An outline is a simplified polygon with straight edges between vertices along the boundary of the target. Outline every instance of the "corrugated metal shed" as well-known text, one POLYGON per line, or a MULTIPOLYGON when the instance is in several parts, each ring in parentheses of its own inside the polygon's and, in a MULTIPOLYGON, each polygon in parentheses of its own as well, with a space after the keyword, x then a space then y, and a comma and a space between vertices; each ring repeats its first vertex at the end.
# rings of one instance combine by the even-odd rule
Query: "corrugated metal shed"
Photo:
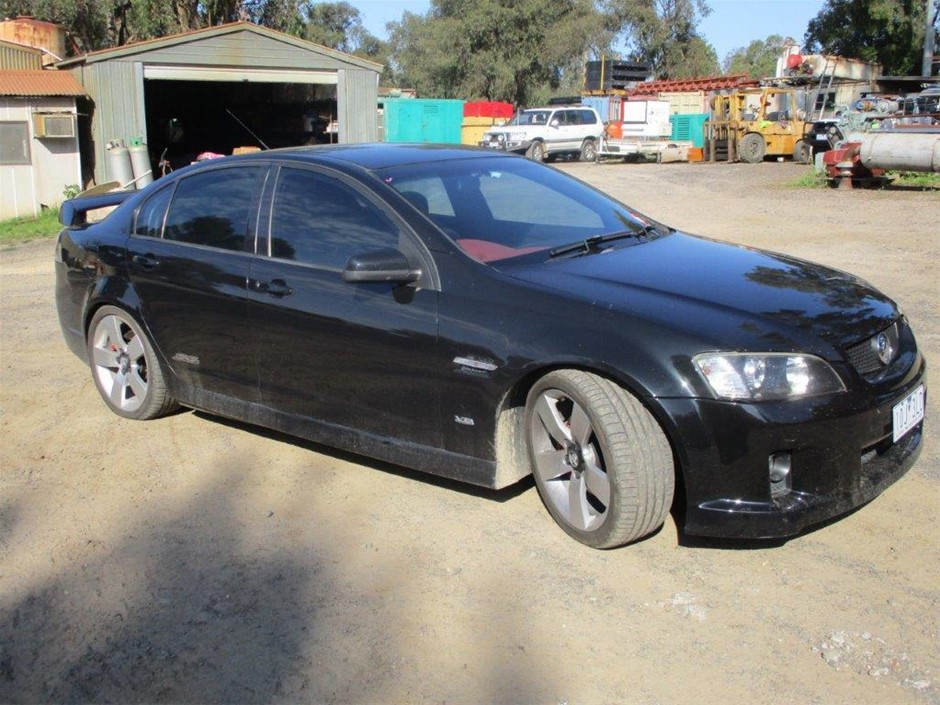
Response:
POLYGON ((42 69, 42 51, 33 47, 27 46, 14 42, 0 39, 0 69, 19 70, 42 69))
POLYGON ((90 133, 94 144, 94 175, 97 182, 106 181, 106 145, 110 140, 143 137, 147 143, 147 110, 152 109, 145 102, 145 81, 200 81, 231 85, 296 84, 335 86, 339 142, 368 142, 377 139, 377 88, 381 65, 246 22, 238 22, 91 53, 56 64, 58 68, 70 70, 84 87, 94 103, 90 133))
POLYGON ((85 90, 81 87, 70 72, 50 70, 0 70, 0 96, 70 96, 79 97, 85 95, 85 90))

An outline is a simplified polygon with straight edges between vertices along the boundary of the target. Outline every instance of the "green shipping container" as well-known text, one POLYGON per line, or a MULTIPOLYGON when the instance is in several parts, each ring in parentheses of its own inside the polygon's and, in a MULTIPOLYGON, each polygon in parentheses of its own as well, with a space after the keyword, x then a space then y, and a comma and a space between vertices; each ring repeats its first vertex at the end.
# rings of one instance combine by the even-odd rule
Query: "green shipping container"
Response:
POLYGON ((460 144, 464 100, 432 99, 385 99, 384 111, 385 141, 390 142, 427 143, 445 143, 460 144))
POLYGON ((704 125, 709 116, 706 112, 696 114, 678 114, 670 115, 670 121, 672 125, 672 130, 671 139, 677 141, 691 141, 694 147, 704 147, 704 125))

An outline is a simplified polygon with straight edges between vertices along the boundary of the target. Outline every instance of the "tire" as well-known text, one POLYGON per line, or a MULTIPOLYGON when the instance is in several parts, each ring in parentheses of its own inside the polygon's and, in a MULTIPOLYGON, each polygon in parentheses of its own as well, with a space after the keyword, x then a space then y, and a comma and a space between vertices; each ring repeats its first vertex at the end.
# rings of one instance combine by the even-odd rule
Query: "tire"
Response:
POLYGON ((177 401, 168 395, 163 373, 152 346, 139 324, 125 310, 112 306, 104 306, 95 313, 88 330, 87 343, 88 359, 96 387, 107 405, 115 414, 130 419, 147 420, 166 415, 178 407, 177 401))
POLYGON ((597 156, 596 147, 596 142, 592 139, 585 139, 581 147, 579 156, 581 161, 592 162, 596 161, 597 156))
POLYGON ((738 147, 738 152, 741 159, 745 162, 754 164, 762 162, 766 153, 766 144, 763 137, 756 133, 748 133, 740 141, 738 147))
POLYGON ((813 157, 813 149, 811 144, 804 140, 798 140, 794 146, 793 155, 793 160, 795 163, 806 164, 812 163, 813 157))
POLYGON ((671 449, 664 433, 650 412, 630 393, 607 379, 580 370, 560 370, 549 373, 536 382, 528 394, 525 421, 529 458, 539 493, 550 514, 566 533, 584 544, 597 548, 610 548, 635 541, 662 527, 671 506, 675 483, 675 470, 671 449))
POLYGON ((529 147, 526 152, 526 157, 531 160, 536 162, 540 162, 544 161, 546 154, 544 143, 540 141, 534 141, 529 147))

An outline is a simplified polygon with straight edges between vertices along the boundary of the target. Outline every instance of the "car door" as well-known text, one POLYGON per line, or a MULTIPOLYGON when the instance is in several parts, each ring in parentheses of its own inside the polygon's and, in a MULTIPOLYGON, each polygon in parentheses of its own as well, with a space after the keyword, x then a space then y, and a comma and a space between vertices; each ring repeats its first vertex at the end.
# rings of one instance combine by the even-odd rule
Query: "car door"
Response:
POLYGON ((570 151, 580 149, 581 141, 580 136, 581 126, 577 110, 563 110, 559 112, 560 127, 559 130, 560 148, 566 151, 570 151))
POLYGON ((246 353, 246 287, 254 240, 253 224, 266 167, 258 165, 239 165, 205 170, 174 181, 144 202, 137 213, 134 230, 127 242, 128 272, 140 303, 141 314, 156 343, 177 376, 196 390, 251 400, 257 396, 256 368, 246 353))
POLYGON ((342 272, 348 257, 390 247, 407 252, 427 272, 431 260, 418 252, 420 245, 401 220, 372 195, 335 172, 301 166, 281 166, 275 176, 262 249, 252 263, 249 279, 249 317, 255 343, 254 352, 259 370, 263 403, 276 411, 436 447, 440 443, 439 386, 435 381, 438 291, 428 286, 429 276, 413 284, 343 282, 342 272))

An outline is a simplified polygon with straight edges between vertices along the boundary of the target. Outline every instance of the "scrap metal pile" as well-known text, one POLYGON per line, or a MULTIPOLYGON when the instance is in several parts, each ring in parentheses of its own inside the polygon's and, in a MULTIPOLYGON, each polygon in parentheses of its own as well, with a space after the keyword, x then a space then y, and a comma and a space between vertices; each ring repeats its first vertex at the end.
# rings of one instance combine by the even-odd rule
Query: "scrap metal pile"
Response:
POLYGON ((822 164, 832 187, 882 184, 890 180, 887 171, 940 172, 940 87, 931 87, 917 94, 905 96, 869 96, 858 99, 835 119, 816 123, 813 129, 815 144, 828 143, 829 147, 822 155, 822 164))

